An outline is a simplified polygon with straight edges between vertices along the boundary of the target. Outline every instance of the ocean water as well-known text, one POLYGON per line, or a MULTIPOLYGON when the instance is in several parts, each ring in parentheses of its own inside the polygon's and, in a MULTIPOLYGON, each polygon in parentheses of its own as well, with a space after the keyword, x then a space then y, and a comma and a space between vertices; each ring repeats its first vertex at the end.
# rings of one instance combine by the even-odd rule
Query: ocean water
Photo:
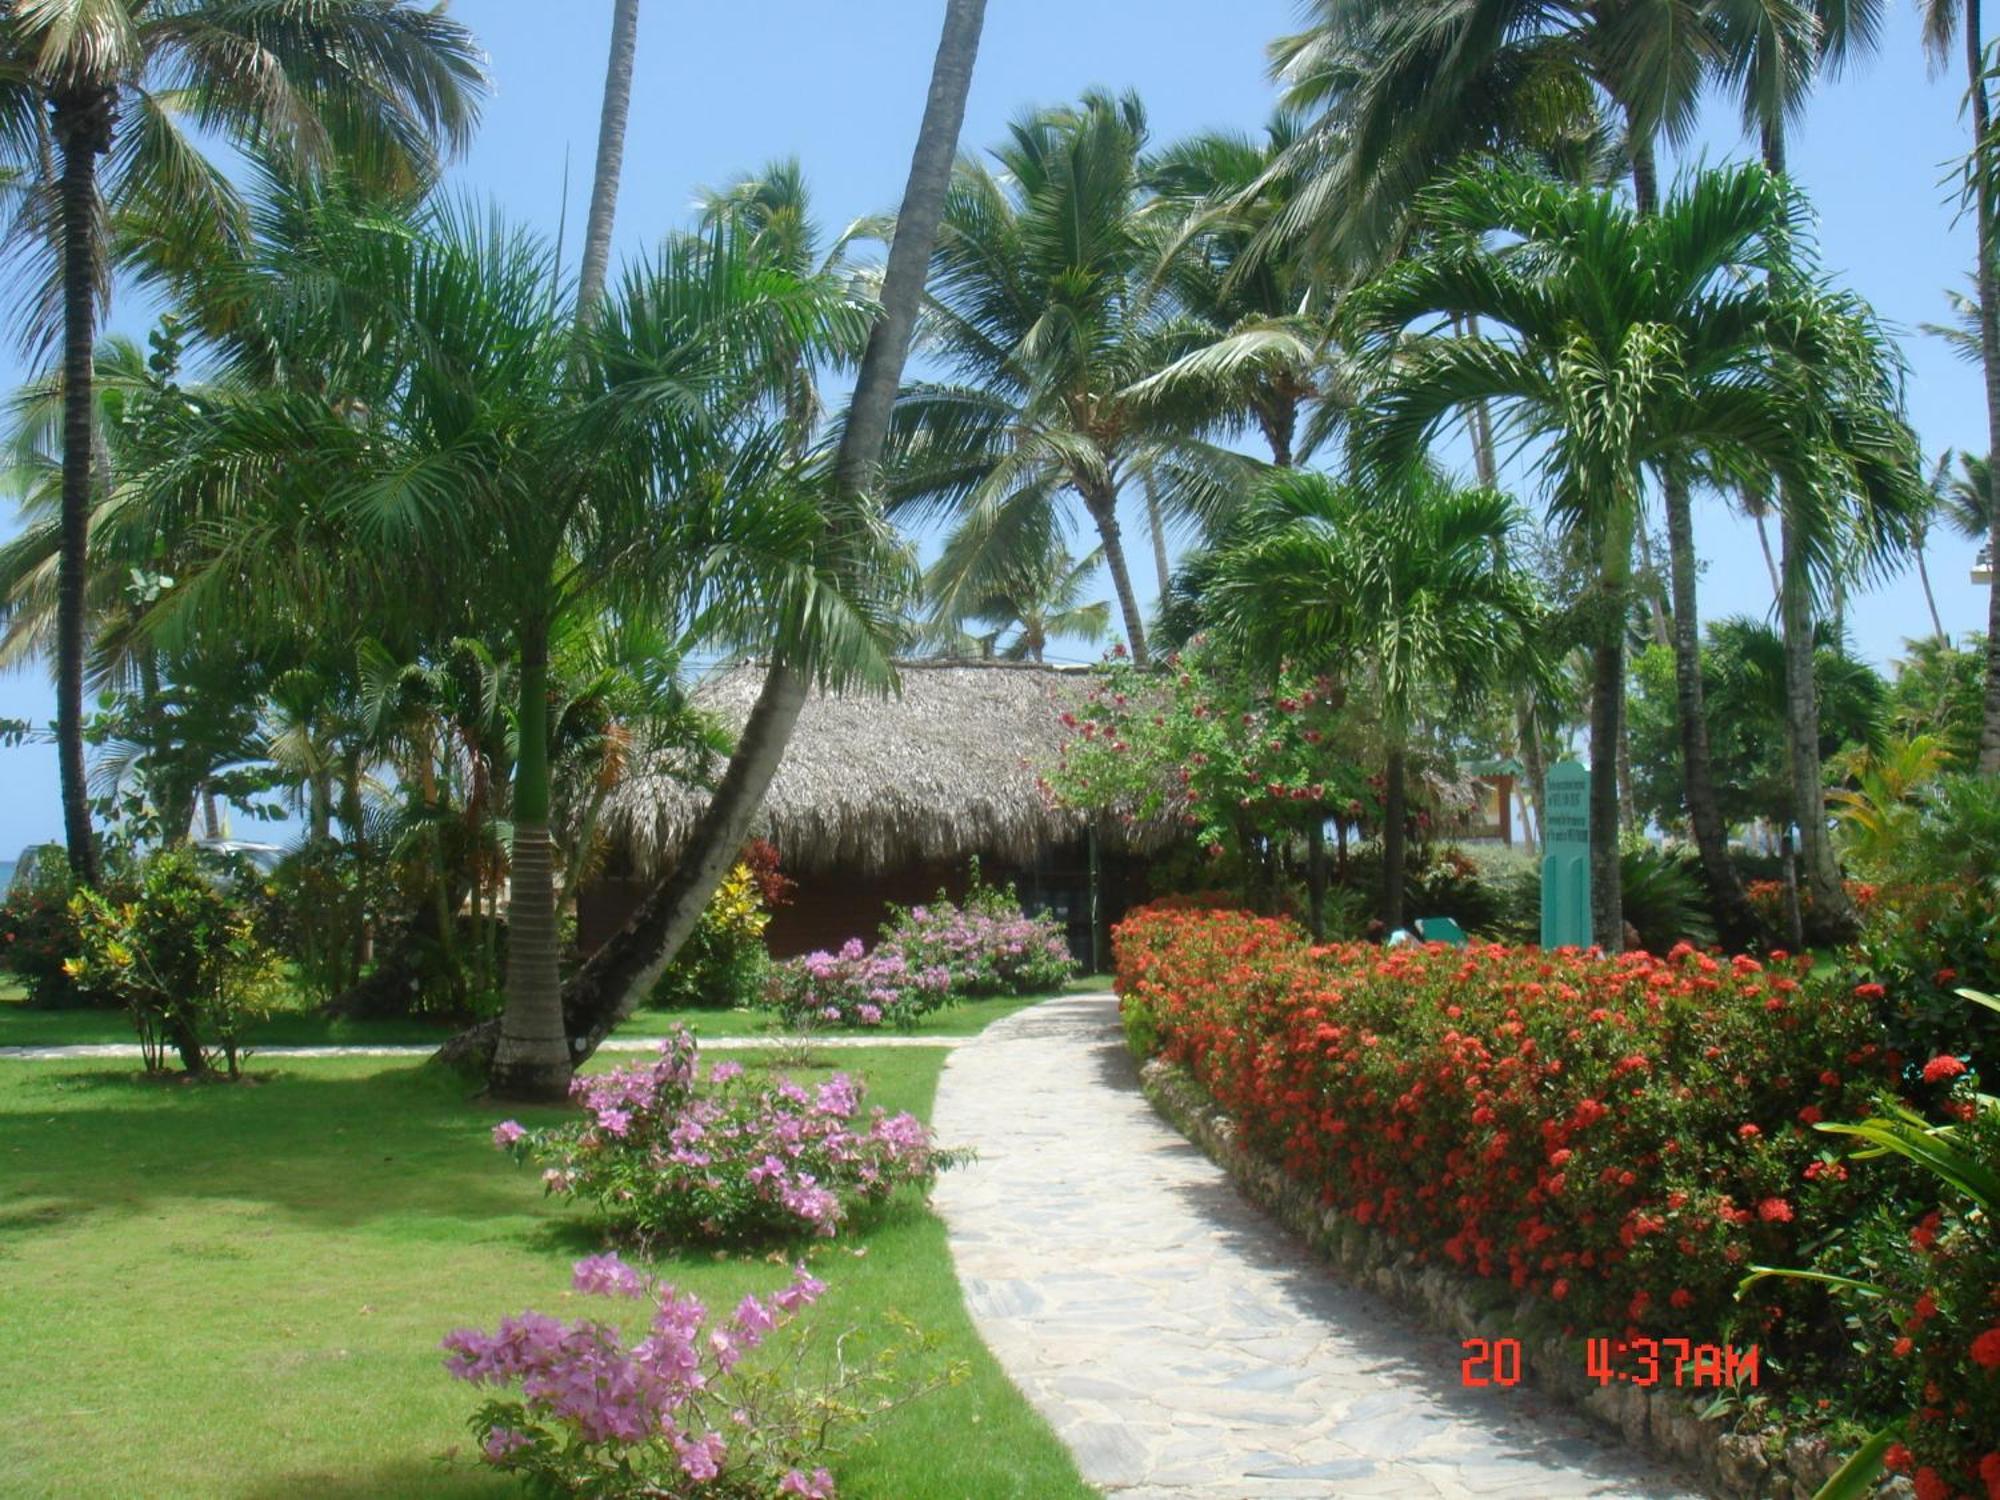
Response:
POLYGON ((4 896, 11 884, 15 868, 15 862, 11 860, 0 860, 0 896, 4 896))

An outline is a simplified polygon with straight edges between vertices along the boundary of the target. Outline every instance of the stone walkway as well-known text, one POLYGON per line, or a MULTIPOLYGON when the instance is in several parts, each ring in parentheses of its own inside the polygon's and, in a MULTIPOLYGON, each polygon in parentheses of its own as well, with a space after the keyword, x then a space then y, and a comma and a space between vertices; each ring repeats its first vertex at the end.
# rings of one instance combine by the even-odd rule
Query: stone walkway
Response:
POLYGON ((933 1117, 942 1144, 977 1146, 977 1164, 944 1174, 935 1193, 974 1322, 995 1357, 1075 1453, 1086 1479, 1120 1500, 1287 1500, 1291 1497, 1509 1498, 1695 1496, 1662 1468, 1607 1446, 1582 1419, 1545 1403, 1531 1391, 1461 1388, 1458 1345, 1404 1323, 1383 1304, 1336 1281, 1275 1223, 1241 1198, 1223 1173, 1152 1111, 1142 1094, 1109 995, 1051 1000, 997 1022, 946 1061, 933 1117))
MULTIPOLYGON (((245 1050, 245 1058, 425 1057, 437 1051, 436 1044, 385 1044, 381 1045, 341 1045, 253 1046, 245 1050)), ((0 1060, 107 1059, 137 1059, 143 1054, 137 1044, 79 1044, 47 1046, 0 1046, 0 1060)), ((937 1047, 955 1048, 975 1039, 963 1036, 918 1037, 895 1034, 823 1036, 812 1039, 811 1048, 937 1047)), ((701 1051, 764 1050, 800 1045, 796 1039, 766 1036, 698 1038, 701 1051)), ((656 1038, 610 1038, 598 1050, 610 1054, 653 1052, 660 1039, 656 1038)))

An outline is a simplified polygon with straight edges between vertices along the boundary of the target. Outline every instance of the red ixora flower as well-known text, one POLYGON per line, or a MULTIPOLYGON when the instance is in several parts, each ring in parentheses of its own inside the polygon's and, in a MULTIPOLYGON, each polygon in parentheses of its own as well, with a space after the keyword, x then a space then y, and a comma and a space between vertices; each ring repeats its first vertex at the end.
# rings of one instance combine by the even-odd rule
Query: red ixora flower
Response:
POLYGON ((1786 1199, 1778 1197, 1768 1197, 1761 1201, 1758 1208, 1759 1217, 1766 1222, 1790 1222, 1793 1217, 1793 1209, 1786 1199))
POLYGON ((1884 1467, 1894 1473, 1907 1473, 1913 1467, 1914 1459, 1910 1449, 1901 1442, 1894 1442, 1886 1449, 1883 1456, 1884 1467))
POLYGON ((1885 987, 1877 983, 1865 983, 1855 987, 1854 993, 1859 999, 1874 1001, 1884 999, 1886 995, 1885 987))
POLYGON ((1922 1075, 1925 1082, 1933 1084, 1949 1080, 1966 1072, 1966 1065, 1957 1057, 1947 1054, 1940 1054, 1932 1058, 1925 1064, 1922 1075))
POLYGON ((2000 1369, 2000 1324, 1987 1329, 1974 1339, 1971 1346, 1971 1352, 1974 1362, 1988 1370, 2000 1369))

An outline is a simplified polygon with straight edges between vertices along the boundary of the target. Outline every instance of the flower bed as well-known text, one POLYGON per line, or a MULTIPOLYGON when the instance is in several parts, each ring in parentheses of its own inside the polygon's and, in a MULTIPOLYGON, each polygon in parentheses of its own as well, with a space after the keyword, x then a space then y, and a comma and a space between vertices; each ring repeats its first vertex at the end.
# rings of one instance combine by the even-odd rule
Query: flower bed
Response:
MULTIPOLYGON (((1899 1071, 1881 1039, 1878 988, 1811 974, 1801 960, 1718 959, 1681 945, 1662 959, 1511 948, 1310 946, 1291 924, 1235 912, 1146 908, 1116 929, 1118 987, 1134 1046, 1187 1067, 1236 1124, 1237 1139, 1329 1209, 1401 1246, 1413 1265, 1455 1268, 1546 1299, 1570 1330, 1760 1345, 1786 1399, 1833 1420, 1882 1419, 1916 1408, 1896 1457, 1933 1496, 2000 1494, 2000 1336, 1981 1345, 1986 1323, 2000 1324, 1993 1227, 1979 1213, 1935 1215, 1937 1184, 1891 1160, 1851 1161, 1845 1140, 1812 1127, 1869 1116, 1899 1071), (1808 1281, 1766 1278, 1737 1293, 1754 1266, 1805 1266, 1858 1276, 1881 1269, 1881 1222, 1915 1242, 1929 1287, 1858 1308, 1808 1281)), ((1993 1122, 1974 1111, 1964 1064, 1942 1053, 1922 1069, 1936 1112, 1977 1147, 1993 1122)), ((1736 1392, 1737 1415, 1771 1414, 1773 1393, 1736 1392)))
POLYGON ((830 1237, 857 1203, 883 1201, 904 1183, 925 1187, 959 1156, 935 1149, 928 1127, 908 1113, 861 1115, 862 1085, 838 1073, 810 1091, 786 1078, 756 1088, 745 1082, 741 1065, 725 1061, 710 1068, 705 1092, 697 1093, 696 1041, 684 1029, 663 1040, 656 1061, 577 1078, 571 1090, 589 1116, 584 1123, 531 1132, 512 1120, 494 1127, 494 1144, 518 1158, 542 1163, 549 1192, 597 1200, 612 1228, 630 1238, 735 1242, 808 1233, 830 1237))
POLYGON ((962 905, 943 899, 897 912, 883 927, 878 945, 866 951, 860 939, 851 939, 836 952, 818 951, 776 966, 768 992, 769 1002, 789 1026, 911 1027, 924 1015, 958 1000, 993 995, 1025 995, 1056 988, 1076 971, 1062 931, 1049 915, 1024 915, 1011 889, 994 890, 976 885, 962 905))

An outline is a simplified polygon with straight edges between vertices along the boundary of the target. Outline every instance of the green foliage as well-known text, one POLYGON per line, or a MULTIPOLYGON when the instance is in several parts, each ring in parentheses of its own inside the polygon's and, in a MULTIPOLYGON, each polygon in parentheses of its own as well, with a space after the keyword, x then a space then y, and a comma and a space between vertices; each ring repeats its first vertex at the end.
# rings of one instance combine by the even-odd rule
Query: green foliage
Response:
MULTIPOLYGON (((1784 747, 1785 703, 1783 641, 1770 626, 1740 616, 1710 622, 1701 654, 1705 713, 1718 780, 1718 801, 1726 823, 1739 825, 1760 818, 1782 825, 1792 820, 1790 775, 1784 747)), ((1672 651, 1651 645, 1633 656, 1628 713, 1635 799, 1642 816, 1670 829, 1686 825, 1672 651)), ((1819 749, 1823 759, 1878 741, 1889 687, 1871 667, 1824 640, 1815 650, 1815 675, 1820 713, 1819 749)))
POLYGON ((1964 1050, 1985 1077, 2000 1076, 2000 1016, 1977 1006, 1968 1014, 1955 993, 1959 986, 2000 992, 2000 780, 1972 773, 1942 776, 1916 794, 1914 811, 1888 853, 1854 953, 1865 978, 1882 987, 1883 1018, 1893 1047, 1916 1063, 1946 1050, 1964 1050))
POLYGON ((169 849, 152 854, 135 869, 131 889, 109 897, 91 889, 74 893, 70 909, 78 927, 79 953, 67 965, 72 978, 80 985, 115 997, 126 1009, 141 1042, 148 1071, 160 1070, 167 1047, 175 1048, 188 1072, 205 1072, 218 1052, 232 1077, 237 1076, 245 1027, 268 1014, 280 980, 277 957, 258 935, 250 913, 188 849, 169 849))
POLYGON ((1638 931, 1643 948, 1656 953, 1665 952, 1678 942, 1713 943, 1716 937, 1707 913, 1706 895, 1698 857, 1690 851, 1667 851, 1645 844, 1622 849, 1620 860, 1625 920, 1638 931))
POLYGON ((1975 765, 1983 711, 1985 637, 1976 631, 1960 638, 1964 644, 1956 647, 1931 636, 1905 642, 1907 654, 1896 663, 1887 709, 1892 726, 1904 736, 1931 735, 1958 768, 1968 768, 1975 765))
POLYGON ((1045 781, 1062 804, 1142 822, 1177 822, 1189 830, 1211 860, 1246 857, 1256 839, 1301 829, 1309 819, 1338 813, 1352 820, 1379 818, 1379 794, 1358 762, 1363 730, 1347 707, 1346 694, 1321 675, 1293 666, 1265 682, 1210 641, 1197 640, 1160 675, 1144 674, 1116 655, 1094 680, 1086 701, 1062 720, 1071 733, 1045 781))
POLYGON ((738 862, 718 886, 687 942, 653 987, 646 1003, 654 1009, 699 1008, 728 1009, 755 1004, 762 996, 771 966, 763 935, 771 917, 755 873, 747 863, 738 862))
MULTIPOLYGON (((1620 866, 1625 920, 1639 933, 1644 950, 1663 954, 1682 940, 1704 945, 1714 943, 1716 935, 1708 915, 1705 887, 1698 859, 1692 852, 1660 849, 1647 844, 1630 844, 1620 851, 1620 866)), ((1526 944, 1539 942, 1541 889, 1538 860, 1504 877, 1493 934, 1508 941, 1526 944)))
POLYGON ((117 1004, 116 998, 78 982, 65 966, 82 952, 78 923, 70 908, 73 880, 64 850, 45 844, 34 849, 29 862, 18 870, 0 908, 0 963, 22 981, 31 1005, 45 1009, 117 1004))
POLYGON ((1831 1239, 1808 1270, 1760 1268, 1743 1282, 1739 1297, 1765 1277, 1815 1278, 1838 1289, 1857 1362, 1853 1377, 1864 1406, 1910 1413, 1891 1435, 1898 1441, 1873 1444, 1875 1462, 1863 1478, 1887 1468, 1916 1477, 1917 1493, 1946 1494, 1977 1475, 2000 1474, 2000 1394, 2000 1147, 2000 1100, 1977 1092, 1978 1076, 1944 1053, 1912 1084, 1928 1105, 1922 1112, 1901 1098, 1883 1097, 1866 1119, 1822 1123, 1819 1130, 1857 1143, 1843 1161, 1827 1151, 1818 1167, 1822 1175, 1868 1177, 1877 1187, 1871 1211, 1831 1239))
POLYGON ((351 845, 319 840, 285 857, 271 873, 254 884, 259 933, 289 964, 297 988, 314 1003, 323 1006, 343 993, 360 978, 363 937, 369 912, 375 905, 364 890, 363 872, 351 845))

